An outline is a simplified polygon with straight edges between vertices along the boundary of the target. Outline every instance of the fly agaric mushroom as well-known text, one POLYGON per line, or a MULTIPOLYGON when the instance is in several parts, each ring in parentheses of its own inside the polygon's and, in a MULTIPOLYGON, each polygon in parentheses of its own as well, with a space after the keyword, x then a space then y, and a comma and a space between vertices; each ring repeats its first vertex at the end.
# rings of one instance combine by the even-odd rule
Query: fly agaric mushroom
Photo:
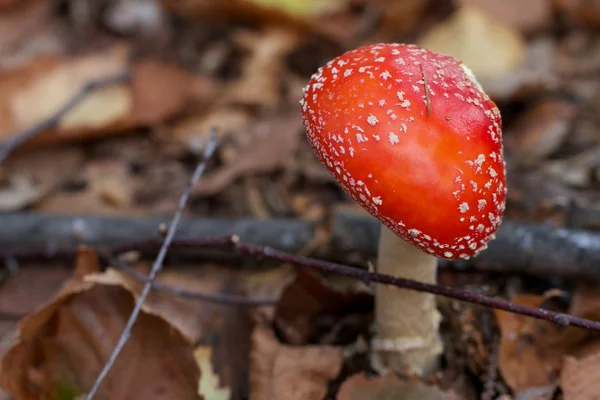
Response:
MULTIPOLYGON (((349 51, 331 61, 312 76, 301 101, 303 119, 309 142, 317 156, 349 195, 383 224, 378 251, 377 272, 430 283, 436 282, 437 259, 468 259, 483 250, 494 237, 504 211, 506 190, 500 111, 483 90, 471 71, 457 59, 412 45, 396 44, 375 44, 349 51)), ((391 287, 381 286, 376 289, 376 333, 373 342, 373 365, 380 373, 391 369, 398 373, 426 375, 436 371, 443 348, 439 334, 440 315, 433 295, 391 287)))

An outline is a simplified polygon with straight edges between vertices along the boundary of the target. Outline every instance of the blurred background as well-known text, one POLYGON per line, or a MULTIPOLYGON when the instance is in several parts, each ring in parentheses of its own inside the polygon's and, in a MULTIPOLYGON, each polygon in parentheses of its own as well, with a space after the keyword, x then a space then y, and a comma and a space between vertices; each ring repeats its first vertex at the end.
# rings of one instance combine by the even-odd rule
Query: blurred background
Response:
MULTIPOLYGON (((289 245, 302 254, 318 255, 366 266, 374 254, 340 254, 327 245, 337 213, 364 216, 365 212, 347 198, 307 145, 298 104, 303 87, 318 67, 347 50, 374 42, 414 43, 453 56, 467 63, 503 114, 505 154, 507 159, 508 199, 505 220, 534 224, 540 229, 600 230, 600 0, 0 0, 0 217, 14 216, 17 223, 32 215, 30 232, 6 223, 0 228, 0 251, 5 256, 17 247, 24 253, 42 243, 44 251, 73 241, 73 234, 51 230, 55 222, 35 219, 48 214, 67 217, 128 217, 127 222, 171 217, 213 127, 220 145, 205 174, 194 189, 185 217, 260 218, 264 231, 280 232, 269 221, 284 218, 302 223, 287 231, 304 245, 289 245), (104 82, 64 115, 21 142, 28 130, 53 115, 88 84, 104 82), (314 240, 298 239, 307 228, 314 240)), ((229 395, 217 390, 205 399, 263 398, 266 383, 248 383, 248 372, 269 372, 260 366, 260 356, 273 351, 273 346, 353 345, 353 354, 343 359, 333 355, 332 368, 323 372, 307 360, 298 363, 300 372, 319 370, 325 378, 316 383, 300 374, 293 381, 306 381, 318 388, 316 398, 360 399, 352 396, 352 386, 336 398, 340 384, 352 374, 368 369, 363 341, 357 345, 358 337, 368 337, 372 300, 368 290, 345 283, 340 285, 353 294, 341 294, 312 277, 297 278, 288 265, 265 271, 196 262, 193 271, 171 262, 165 280, 178 287, 210 292, 241 292, 257 298, 282 298, 275 313, 266 311, 268 323, 278 326, 277 336, 251 327, 257 321, 238 309, 180 300, 173 303, 156 300, 151 307, 195 344, 205 344, 195 353, 202 372, 210 370, 211 360, 220 374, 221 386, 230 389, 229 395), (310 312, 296 306, 306 301, 307 286, 310 312), (303 315, 303 324, 288 315, 303 315)), ((599 391, 598 341, 587 342, 580 335, 557 344, 559 334, 550 327, 451 302, 441 304, 446 317, 445 331, 453 345, 446 355, 450 369, 435 383, 429 398, 444 398, 437 385, 463 399, 553 399, 562 389, 565 399, 592 399, 599 391), (563 355, 592 357, 588 364, 562 363, 563 355), (502 340, 524 334, 519 352, 502 340)), ((9 399, 74 398, 89 387, 103 361, 90 362, 99 338, 90 338, 67 323, 61 331, 58 315, 73 317, 78 312, 63 310, 54 294, 71 275, 73 263, 46 259, 32 262, 6 256, 0 289, 2 352, 12 349, 10 361, 3 360, 1 387, 11 388, 9 399), (17 321, 45 304, 59 314, 34 324, 26 357, 12 346, 17 321), (42 345, 38 338, 68 338, 82 341, 76 348, 56 347, 79 360, 65 384, 52 349, 56 340, 42 345), (28 379, 5 372, 29 370, 28 379), (79 345, 92 350, 79 354, 79 345)), ((575 314, 600 317, 597 286, 582 288, 552 272, 540 277, 480 271, 467 275, 459 272, 442 272, 441 282, 502 295, 524 304, 552 306, 575 314)), ((104 309, 91 311, 88 303, 80 315, 103 315, 106 320, 123 321, 132 305, 122 298, 112 314, 104 309)), ((146 365, 162 364, 165 354, 131 353, 146 365)), ((148 392, 111 392, 111 399, 153 398, 148 392)), ((160 380, 163 371, 140 372, 134 385, 160 380)), ((141 226, 105 235, 132 240, 139 238, 141 226)), ((169 398, 191 398, 178 380, 169 398)), ((365 246, 373 251, 373 227, 353 234, 371 241, 365 246)), ((79 253, 77 266, 101 270, 98 261, 83 261, 79 253)), ((118 323, 100 336, 105 340, 120 334, 118 323)), ((183 374, 191 382, 199 378, 188 364, 183 374)), ((600 249, 600 242, 580 242, 584 248, 600 249)), ((149 264, 136 259, 132 264, 146 272, 149 264)), ((116 298, 114 292, 97 292, 100 299, 116 298)), ((315 360, 330 350, 311 349, 315 360)), ((145 234, 153 235, 156 224, 146 225, 145 234)), ((405 386, 394 386, 397 394, 408 392, 405 386)))

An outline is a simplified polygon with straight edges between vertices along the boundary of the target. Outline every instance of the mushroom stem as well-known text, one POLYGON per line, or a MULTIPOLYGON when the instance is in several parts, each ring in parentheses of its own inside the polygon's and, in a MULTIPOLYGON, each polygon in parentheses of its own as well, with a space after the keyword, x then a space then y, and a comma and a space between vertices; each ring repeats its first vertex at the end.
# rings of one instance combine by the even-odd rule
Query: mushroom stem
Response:
MULTIPOLYGON (((443 349, 439 333, 439 326, 441 318, 434 295, 379 284, 376 290, 376 330, 373 346, 372 367, 382 374, 390 370, 400 374, 426 376, 436 371, 439 366, 439 357, 443 349)), ((428 283, 436 283, 437 259, 406 242, 383 225, 379 242, 377 272, 428 283)))

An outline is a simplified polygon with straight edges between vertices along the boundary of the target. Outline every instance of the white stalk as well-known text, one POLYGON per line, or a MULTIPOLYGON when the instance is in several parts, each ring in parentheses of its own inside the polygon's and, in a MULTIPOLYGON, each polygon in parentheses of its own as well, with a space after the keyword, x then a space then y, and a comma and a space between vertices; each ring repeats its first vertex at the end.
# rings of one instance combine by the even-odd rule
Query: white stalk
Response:
MULTIPOLYGON (((443 349, 439 333, 439 327, 441 316, 437 308, 435 295, 383 285, 376 285, 376 330, 373 344, 372 367, 382 374, 390 370, 400 374, 426 376, 436 371, 439 366, 439 359, 443 349)), ((386 227, 382 226, 378 252, 377 272, 427 283, 435 283, 437 276, 437 259, 425 253, 403 240, 386 227)))

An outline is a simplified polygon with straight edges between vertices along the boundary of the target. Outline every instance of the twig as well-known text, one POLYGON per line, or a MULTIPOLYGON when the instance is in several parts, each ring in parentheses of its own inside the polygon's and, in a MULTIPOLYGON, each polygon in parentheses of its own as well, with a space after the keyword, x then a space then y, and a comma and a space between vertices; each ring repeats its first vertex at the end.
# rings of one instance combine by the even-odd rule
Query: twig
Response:
MULTIPOLYGON (((57 215, 28 212, 0 214, 0 259, 12 257, 19 261, 53 259, 60 257, 74 259, 78 245, 83 243, 96 248, 100 247, 113 251, 139 250, 145 257, 154 257, 162 241, 155 228, 165 220, 159 217, 143 218, 57 215)), ((574 279, 600 279, 600 232, 589 230, 562 228, 558 229, 538 224, 506 219, 497 232, 497 236, 479 256, 470 260, 453 261, 439 260, 439 267, 464 270, 497 271, 505 275, 513 274, 574 279)), ((208 217, 200 218, 184 219, 179 225, 177 238, 172 244, 169 255, 193 259, 231 260, 234 254, 226 254, 210 249, 189 249, 179 251, 179 241, 184 238, 188 239, 238 234, 244 242, 271 247, 296 254, 308 245, 315 236, 316 224, 306 220, 290 219, 232 219, 208 217)), ((345 264, 364 265, 377 257, 377 242, 381 225, 375 218, 339 212, 332 217, 330 245, 320 246, 314 256, 345 264)))
POLYGON ((115 75, 102 78, 88 82, 70 99, 57 111, 54 114, 38 123, 12 135, 6 140, 0 144, 0 164, 6 159, 11 152, 24 143, 38 135, 48 130, 56 127, 66 115, 91 93, 102 88, 113 85, 122 83, 130 79, 130 74, 128 70, 115 75))
POLYGON ((153 264, 147 281, 144 286, 133 310, 122 334, 118 341, 116 346, 86 398, 88 400, 92 400, 115 361, 131 335, 131 331, 135 323, 145 301, 151 289, 157 275, 161 268, 170 245, 173 240, 179 222, 182 217, 184 209, 195 185, 196 185, 206 168, 207 161, 211 158, 216 148, 216 132, 213 131, 203 153, 203 159, 197 166, 180 199, 177 210, 170 224, 166 235, 159 252, 153 264))
POLYGON ((505 311, 551 322, 563 326, 573 326, 583 328, 591 331, 600 332, 600 322, 586 319, 558 312, 513 303, 501 298, 489 297, 473 291, 466 291, 461 289, 435 284, 429 284, 372 272, 362 269, 302 256, 297 256, 268 247, 255 245, 241 242, 237 235, 223 237, 210 237, 198 239, 178 239, 178 245, 182 247, 205 248, 232 247, 240 253, 256 257, 268 258, 281 262, 288 263, 302 267, 309 267, 325 273, 330 273, 358 279, 364 282, 373 282, 391 285, 404 289, 415 290, 458 300, 491 308, 505 311))

